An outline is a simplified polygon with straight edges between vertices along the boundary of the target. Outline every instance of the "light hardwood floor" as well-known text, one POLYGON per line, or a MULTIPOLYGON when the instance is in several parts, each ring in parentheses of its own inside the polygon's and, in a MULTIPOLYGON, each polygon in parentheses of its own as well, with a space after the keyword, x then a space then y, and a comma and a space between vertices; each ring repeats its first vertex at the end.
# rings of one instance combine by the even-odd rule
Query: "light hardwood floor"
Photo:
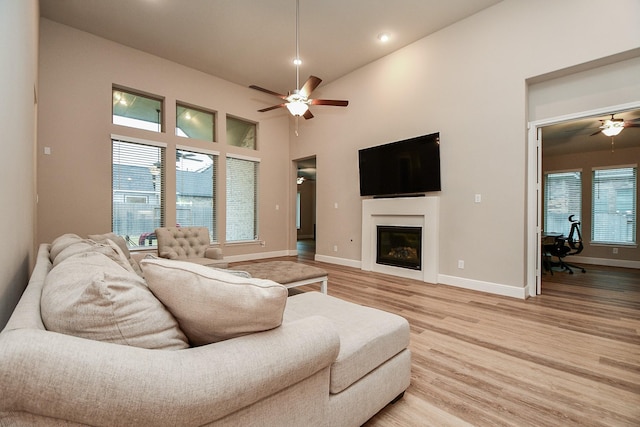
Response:
MULTIPOLYGON (((283 258, 321 267, 329 272, 329 295, 395 313, 407 318, 411 326, 412 375, 411 384, 402 400, 388 406, 366 423, 367 427, 390 426, 640 426, 640 270, 587 266, 587 273, 544 275, 542 296, 521 300, 363 271, 357 269, 313 261, 312 253, 303 251, 299 257, 283 258)), ((300 289, 319 290, 319 285, 309 285, 300 289)))

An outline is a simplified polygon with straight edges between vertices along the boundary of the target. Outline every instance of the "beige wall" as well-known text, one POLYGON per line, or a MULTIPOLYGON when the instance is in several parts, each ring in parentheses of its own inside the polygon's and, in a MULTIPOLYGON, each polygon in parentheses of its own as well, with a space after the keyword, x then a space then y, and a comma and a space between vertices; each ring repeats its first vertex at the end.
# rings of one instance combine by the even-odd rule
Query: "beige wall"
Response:
POLYGON ((27 283, 34 257, 35 217, 35 174, 36 108, 34 96, 37 89, 38 23, 38 0, 0 0, 0 127, 2 132, 0 143, 3 159, 0 178, 0 227, 4 242, 0 257, 0 330, 4 326, 27 283))
MULTIPOLYGON (((256 112, 259 104, 256 92, 188 68, 42 18, 40 42, 40 81, 41 93, 38 150, 38 190, 40 198, 38 224, 38 242, 49 242, 62 233, 90 234, 111 231, 111 133, 167 143, 167 159, 175 158, 176 145, 220 151, 218 183, 219 219, 218 236, 224 236, 225 176, 224 154, 231 153, 260 158, 259 238, 266 244, 225 245, 225 256, 240 256, 244 254, 279 253, 287 250, 289 236, 295 232, 288 210, 290 185, 289 181, 288 122, 285 115, 265 117, 256 112), (166 132, 160 133, 134 129, 111 124, 111 89, 114 84, 165 97, 166 132), (218 112, 218 142, 212 143, 174 136, 176 100, 218 112), (226 145, 225 114, 258 122, 258 151, 226 145), (50 147, 51 155, 44 155, 44 147, 50 147)), ((175 173, 170 167, 167 173, 167 199, 166 224, 175 223, 175 173)))
MULTIPOLYGON (((41 21, 41 88, 38 189, 40 193, 38 241, 48 241, 63 232, 89 233, 110 229, 110 167, 109 134, 125 132, 110 123, 110 90, 112 82, 165 96, 169 104, 176 99, 260 122, 261 156, 261 236, 267 243, 265 249, 258 246, 225 247, 225 254, 239 255, 295 249, 294 217, 295 171, 290 160, 316 156, 318 173, 317 192, 317 252, 320 259, 357 266, 360 260, 361 199, 358 193, 357 149, 431 132, 441 132, 443 190, 441 194, 439 281, 501 292, 501 288, 522 289, 526 279, 526 156, 528 109, 528 82, 564 69, 640 48, 639 3, 634 0, 617 0, 616 5, 627 12, 613 22, 602 20, 599 0, 568 0, 540 3, 506 0, 497 5, 317 89, 317 97, 350 99, 349 108, 315 107, 315 120, 300 121, 299 137, 294 136, 294 122, 283 115, 260 116, 255 110, 259 93, 45 20, 41 21), (43 146, 52 147, 52 156, 42 155, 43 146), (474 194, 482 194, 482 203, 474 204, 474 194), (457 260, 465 260, 465 270, 457 269, 457 260)), ((169 133, 158 136, 171 147, 183 142, 169 133)), ((228 149, 222 140, 212 148, 224 153, 228 149)), ((130 135, 151 139, 147 133, 138 130, 130 135)), ((588 109, 580 103, 576 100, 576 109, 588 109)))
MULTIPOLYGON (((594 167, 602 167, 633 164, 640 162, 640 148, 607 150, 555 156, 545 156, 543 160, 543 172, 549 172, 582 169, 582 183, 583 187, 582 198, 581 231, 585 247, 579 256, 583 258, 592 258, 591 262, 616 265, 634 265, 631 263, 625 263, 625 261, 635 262, 636 266, 640 261, 640 248, 636 246, 591 245, 591 232, 592 220, 591 216, 592 206, 592 177, 591 172, 594 167), (618 248, 618 253, 614 255, 612 247, 618 248)), ((640 200, 640 186, 637 186, 636 200, 640 200)))
POLYGON ((497 5, 428 37, 318 89, 317 97, 350 99, 347 109, 314 109, 315 119, 301 123, 298 140, 292 146, 292 158, 317 157, 317 235, 316 250, 319 257, 357 265, 361 251, 361 198, 358 192, 357 149, 433 132, 441 132, 442 183, 440 220, 439 269, 441 282, 500 292, 504 289, 525 287, 527 250, 526 246, 527 108, 527 79, 640 47, 639 1, 617 0, 615 6, 626 12, 613 21, 602 20, 602 2, 575 0, 532 2, 505 0, 497 5), (474 194, 482 194, 482 203, 474 203, 474 194), (465 260, 465 269, 457 269, 458 260, 465 260), (332 249, 335 244, 339 249, 336 254, 332 249))

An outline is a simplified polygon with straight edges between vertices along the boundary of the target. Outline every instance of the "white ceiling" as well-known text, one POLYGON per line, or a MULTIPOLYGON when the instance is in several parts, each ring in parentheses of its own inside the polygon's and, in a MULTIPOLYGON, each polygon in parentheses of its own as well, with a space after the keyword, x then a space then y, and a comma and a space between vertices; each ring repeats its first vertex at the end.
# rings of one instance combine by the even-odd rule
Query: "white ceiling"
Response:
MULTIPOLYGON (((40 0, 41 16, 196 69, 244 86, 253 84, 281 93, 286 93, 296 88, 296 72, 292 62, 295 56, 296 0, 40 0)), ((300 0, 300 55, 303 62, 300 72, 301 85, 311 73, 327 83, 411 43, 497 3, 502 0, 300 0), (389 32, 392 40, 385 44, 378 42, 377 34, 389 32)))
MULTIPOLYGON (((52 20, 184 65, 244 86, 254 84, 279 93, 286 93, 296 88, 296 73, 292 61, 295 56, 295 32, 296 0, 40 0, 41 16, 52 20)), ((500 2, 496 0, 300 0, 300 55, 303 61, 300 73, 301 85, 311 73, 321 78, 325 84, 443 28, 500 2), (392 38, 386 45, 379 42, 376 35, 387 31, 392 38)), ((574 121, 544 128, 543 147, 547 155, 601 149, 602 144, 610 146, 610 139, 601 134, 592 136, 606 116, 574 121)), ((615 138, 615 147, 640 146, 640 128, 629 128, 615 138)), ((615 116, 629 120, 640 117, 640 111, 621 112, 615 116)))

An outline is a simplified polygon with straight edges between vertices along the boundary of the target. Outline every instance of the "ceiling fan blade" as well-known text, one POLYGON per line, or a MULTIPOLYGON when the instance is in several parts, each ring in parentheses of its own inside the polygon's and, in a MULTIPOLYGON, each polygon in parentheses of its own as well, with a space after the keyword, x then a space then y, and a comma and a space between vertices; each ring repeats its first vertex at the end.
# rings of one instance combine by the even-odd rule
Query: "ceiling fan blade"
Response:
POLYGON ((282 99, 286 99, 287 97, 287 95, 283 95, 275 92, 268 89, 263 88, 255 85, 251 85, 248 87, 268 94, 278 97, 282 99))
POLYGON ((315 76, 311 75, 304 84, 299 93, 303 96, 305 97, 309 97, 311 93, 315 90, 322 81, 321 79, 315 76))
POLYGON ((344 107, 348 106, 349 101, 345 100, 336 100, 316 99, 311 99, 310 101, 311 105, 322 105, 339 106, 344 107))
POLYGON ((625 128, 630 127, 640 127, 640 123, 636 124, 630 123, 632 124, 625 124, 624 126, 625 128))
POLYGON ((273 110, 279 108, 281 108, 286 106, 287 105, 283 103, 283 104, 276 105, 262 109, 256 111, 260 112, 265 112, 273 110))
POLYGON ((304 113, 303 117, 308 120, 308 119, 312 119, 314 116, 311 112, 312 111, 308 110, 304 113))
POLYGON ((602 132, 600 131, 602 130, 599 130, 595 132, 590 135, 590 136, 594 136, 602 132))

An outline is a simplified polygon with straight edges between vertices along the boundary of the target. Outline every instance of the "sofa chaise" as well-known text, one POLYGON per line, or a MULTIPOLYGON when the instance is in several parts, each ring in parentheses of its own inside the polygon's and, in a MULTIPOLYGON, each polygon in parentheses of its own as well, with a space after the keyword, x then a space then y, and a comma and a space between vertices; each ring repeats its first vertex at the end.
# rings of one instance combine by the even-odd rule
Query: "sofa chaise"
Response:
POLYGON ((359 426, 405 391, 410 381, 409 325, 404 317, 358 305, 316 292, 305 292, 288 298, 286 288, 272 281, 251 278, 191 263, 154 258, 142 260, 139 266, 110 238, 99 242, 68 234, 39 247, 35 268, 26 289, 0 337, 0 426, 127 426, 359 426))

